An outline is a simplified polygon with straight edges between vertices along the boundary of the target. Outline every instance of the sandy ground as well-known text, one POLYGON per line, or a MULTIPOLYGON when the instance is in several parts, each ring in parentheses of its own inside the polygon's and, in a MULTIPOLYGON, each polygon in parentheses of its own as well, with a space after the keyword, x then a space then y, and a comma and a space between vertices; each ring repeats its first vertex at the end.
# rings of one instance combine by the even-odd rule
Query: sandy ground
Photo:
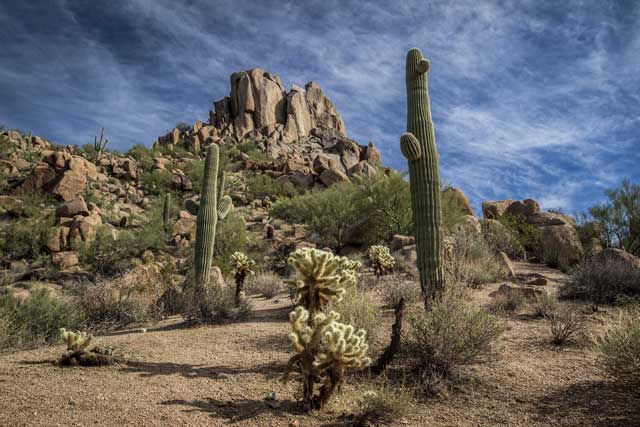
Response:
MULTIPOLYGON (((326 411, 307 415, 295 399, 297 385, 294 380, 285 386, 277 381, 290 354, 287 317, 290 302, 284 295, 274 300, 256 299, 254 317, 243 323, 186 329, 181 327, 179 319, 170 319, 152 327, 145 333, 131 331, 98 337, 98 344, 114 346, 132 360, 129 364, 100 368, 56 368, 49 363, 65 349, 57 346, 0 355, 0 426, 290 426, 341 426, 340 415, 349 410, 359 379, 352 379, 326 411), (277 401, 264 400, 275 391, 277 401)), ((504 319, 506 329, 500 344, 499 356, 487 364, 466 369, 463 382, 444 397, 419 399, 407 416, 395 422, 397 426, 543 426, 609 427, 640 426, 640 396, 615 388, 597 369, 586 338, 557 349, 549 343, 548 323, 521 314, 504 319)), ((538 273, 552 280, 547 291, 552 292, 565 277, 557 271, 538 266, 515 264, 519 273, 538 273)), ((583 307, 589 330, 596 330, 616 314, 611 311, 592 313, 583 307)), ((488 293, 500 285, 495 283, 477 292, 478 300, 486 300, 488 293)))

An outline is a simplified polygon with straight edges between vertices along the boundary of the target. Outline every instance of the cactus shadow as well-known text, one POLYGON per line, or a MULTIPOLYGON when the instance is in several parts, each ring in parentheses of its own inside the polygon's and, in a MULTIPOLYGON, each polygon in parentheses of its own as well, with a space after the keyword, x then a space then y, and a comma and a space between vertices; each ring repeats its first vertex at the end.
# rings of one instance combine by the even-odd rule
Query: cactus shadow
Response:
POLYGON ((301 415, 305 414, 303 405, 298 402, 287 400, 274 401, 274 404, 270 405, 266 400, 254 400, 250 399, 230 400, 207 399, 190 401, 180 400, 170 400, 159 402, 163 405, 170 405, 187 406, 182 412, 199 412, 208 413, 210 417, 220 419, 225 419, 232 423, 244 421, 254 418, 266 413, 273 415, 280 418, 288 418, 287 415, 301 415))
POLYGON ((275 378, 281 376, 285 369, 285 363, 281 362, 277 363, 275 362, 255 366, 243 367, 214 366, 204 365, 197 365, 165 362, 128 361, 126 365, 121 368, 122 372, 127 373, 138 374, 142 377, 151 377, 177 375, 187 378, 197 378, 226 379, 233 375, 258 374, 263 375, 268 378, 275 378))
POLYGON ((570 414, 569 419, 575 420, 574 424, 567 424, 568 426, 582 427, 587 419, 590 426, 597 427, 606 427, 610 426, 623 427, 632 427, 640 425, 640 394, 635 393, 631 390, 618 387, 612 383, 601 381, 587 381, 570 385, 569 387, 562 388, 544 396, 535 403, 537 415, 543 419, 547 418, 552 419, 561 415, 565 417, 570 414))

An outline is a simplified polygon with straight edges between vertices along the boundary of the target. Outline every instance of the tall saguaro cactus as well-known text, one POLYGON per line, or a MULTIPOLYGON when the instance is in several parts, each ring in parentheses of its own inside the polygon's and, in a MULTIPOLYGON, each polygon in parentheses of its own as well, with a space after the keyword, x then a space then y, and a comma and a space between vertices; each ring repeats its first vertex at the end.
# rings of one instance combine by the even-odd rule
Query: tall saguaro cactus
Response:
POLYGON ((209 283, 209 279, 214 250, 216 229, 218 219, 224 219, 231 208, 231 200, 229 196, 222 196, 223 184, 218 189, 218 175, 219 149, 216 144, 211 144, 208 148, 205 163, 200 203, 198 211, 196 227, 195 260, 194 304, 198 305, 205 290, 209 283))
POLYGON ((441 221, 440 188, 438 157, 430 108, 427 74, 430 64, 419 49, 413 48, 408 52, 406 62, 407 111, 407 131, 400 139, 401 151, 408 161, 413 215, 417 250, 417 264, 423 296, 427 307, 430 301, 441 293, 444 285, 442 260, 443 256, 441 221))

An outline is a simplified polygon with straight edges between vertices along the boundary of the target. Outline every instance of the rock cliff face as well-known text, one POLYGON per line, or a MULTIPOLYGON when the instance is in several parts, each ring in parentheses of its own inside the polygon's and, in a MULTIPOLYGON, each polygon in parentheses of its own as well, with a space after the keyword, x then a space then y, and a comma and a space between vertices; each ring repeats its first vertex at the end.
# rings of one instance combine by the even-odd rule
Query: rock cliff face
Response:
POLYGON ((155 144, 168 145, 182 144, 197 148, 225 137, 231 137, 238 139, 260 135, 268 139, 268 143, 293 142, 309 136, 313 129, 331 129, 346 138, 346 127, 335 106, 324 94, 318 84, 314 82, 307 83, 304 88, 296 85, 287 93, 279 77, 259 68, 254 68, 246 71, 234 73, 230 76, 230 96, 214 102, 214 109, 210 111, 208 123, 196 122, 191 132, 175 129, 167 135, 158 138, 155 144))

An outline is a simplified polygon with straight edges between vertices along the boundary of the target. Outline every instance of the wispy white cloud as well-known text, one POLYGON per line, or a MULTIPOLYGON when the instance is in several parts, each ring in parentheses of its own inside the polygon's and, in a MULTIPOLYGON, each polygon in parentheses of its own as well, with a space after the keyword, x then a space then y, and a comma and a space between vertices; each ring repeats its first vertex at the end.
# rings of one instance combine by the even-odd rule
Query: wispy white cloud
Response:
POLYGON ((104 124, 118 149, 139 142, 148 144, 178 121, 205 118, 212 101, 229 93, 229 73, 258 66, 280 74, 286 86, 317 80, 345 118, 349 135, 363 143, 373 140, 381 149, 384 163, 401 168, 406 164, 398 150, 398 137, 405 129, 404 55, 409 47, 419 46, 431 61, 430 91, 444 180, 465 190, 477 206, 483 198, 536 197, 547 207, 582 208, 602 195, 602 189, 616 184, 624 176, 640 180, 640 155, 635 137, 640 129, 640 45, 640 6, 612 1, 549 3, 527 0, 515 3, 488 1, 401 1, 390 7, 389 2, 295 1, 279 2, 140 0, 95 4, 87 11, 74 2, 56 1, 46 7, 59 18, 55 27, 46 21, 30 22, 40 16, 38 0, 18 7, 0 3, 0 22, 6 30, 0 39, 8 49, 0 53, 0 95, 12 95, 20 102, 0 107, 0 120, 27 128, 32 123, 64 143, 83 143, 104 124))

